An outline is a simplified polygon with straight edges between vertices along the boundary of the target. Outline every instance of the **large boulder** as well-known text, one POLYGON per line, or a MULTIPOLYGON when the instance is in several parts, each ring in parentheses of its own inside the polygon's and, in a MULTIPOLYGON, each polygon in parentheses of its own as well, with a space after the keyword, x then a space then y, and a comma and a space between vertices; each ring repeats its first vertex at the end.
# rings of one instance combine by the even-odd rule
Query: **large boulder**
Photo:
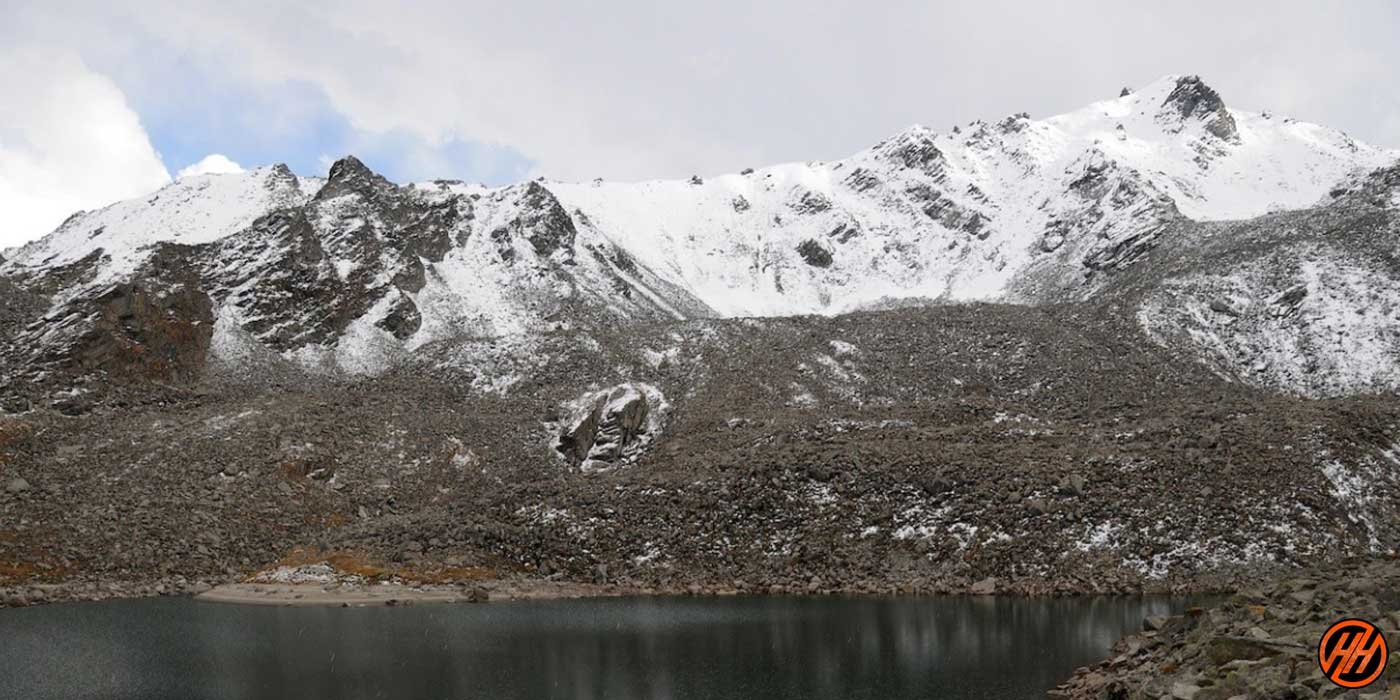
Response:
POLYGON ((555 448, 571 465, 586 471, 606 469, 634 461, 656 435, 663 399, 659 391, 645 384, 627 383, 587 395, 575 403, 561 425, 555 448))

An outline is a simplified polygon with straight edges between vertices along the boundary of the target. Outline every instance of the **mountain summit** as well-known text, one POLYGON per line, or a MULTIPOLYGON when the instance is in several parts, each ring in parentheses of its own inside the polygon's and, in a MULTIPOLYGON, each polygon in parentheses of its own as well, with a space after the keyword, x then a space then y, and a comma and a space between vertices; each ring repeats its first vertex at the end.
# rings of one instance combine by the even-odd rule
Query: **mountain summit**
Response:
POLYGON ((1164 101, 1162 106, 1164 115, 1169 119, 1172 114, 1184 120, 1189 119, 1199 120, 1205 124, 1207 132, 1223 140, 1230 141, 1238 141, 1238 133, 1235 122, 1218 93, 1207 85, 1197 76, 1189 76, 1176 79, 1175 85, 1164 101))

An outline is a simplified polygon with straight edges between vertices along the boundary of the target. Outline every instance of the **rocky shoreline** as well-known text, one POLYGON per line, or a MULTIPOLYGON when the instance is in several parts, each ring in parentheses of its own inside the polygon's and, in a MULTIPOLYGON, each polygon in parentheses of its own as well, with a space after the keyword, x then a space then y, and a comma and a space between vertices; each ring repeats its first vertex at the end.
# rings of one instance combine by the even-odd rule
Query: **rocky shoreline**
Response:
POLYGON ((252 598, 265 598, 275 587, 289 587, 287 599, 312 588, 355 594, 377 588, 405 592, 405 599, 421 592, 435 596, 447 591, 468 602, 629 595, 695 596, 764 595, 921 596, 996 595, 1034 597, 1057 597, 1095 595, 1225 595, 1286 579, 1308 569, 1284 569, 1276 566, 1230 569, 1186 579, 1147 581, 1136 587, 1084 586, 1082 577, 1058 581, 1011 580, 988 577, 978 580, 950 578, 900 582, 823 580, 754 583, 740 579, 713 581, 697 580, 680 583, 660 583, 621 577, 617 580, 582 581, 557 574, 546 576, 482 576, 476 570, 385 568, 363 563, 337 566, 323 560, 271 567, 246 575, 187 577, 178 575, 142 580, 103 581, 86 579, 0 583, 0 608, 63 603, 169 596, 202 596, 221 590, 236 598, 244 590, 252 598))
POLYGON ((621 596, 637 593, 620 587, 584 584, 504 581, 469 582, 455 584, 424 584, 348 582, 324 583, 237 583, 220 585, 195 596, 198 601, 248 605, 352 607, 428 604, 479 603, 509 601, 621 596))
MULTIPOLYGON (((464 578, 456 581, 439 577, 406 578, 392 575, 368 578, 339 570, 328 577, 268 578, 265 572, 249 576, 187 578, 179 575, 140 581, 98 581, 81 579, 55 582, 17 582, 0 585, 0 608, 172 596, 187 596, 233 602, 296 604, 297 596, 313 591, 354 597, 377 589, 382 592, 370 594, 375 599, 451 598, 453 602, 473 602, 613 596, 715 596, 738 595, 847 596, 920 596, 995 595, 1036 597, 1057 597, 1095 595, 1185 595, 1232 593, 1244 581, 1257 581, 1262 574, 1247 576, 1244 572, 1126 590, 1111 590, 1077 587, 1067 582, 998 581, 994 576, 975 581, 874 582, 788 583, 754 584, 741 580, 713 583, 656 584, 629 579, 616 582, 586 582, 557 577, 464 578), (380 595, 391 591, 400 595, 380 595)), ((326 599, 324 604, 340 604, 326 599)))
POLYGON ((1251 700, 1257 698, 1354 698, 1393 699, 1400 695, 1400 657, 1392 651, 1387 668, 1371 686, 1353 692, 1327 681, 1319 665, 1317 645, 1326 629, 1344 618, 1360 618, 1377 626, 1390 645, 1400 643, 1400 562, 1393 558, 1298 571, 1291 575, 1244 588, 1216 606, 1189 609, 1181 616, 1146 619, 1141 633, 1129 636, 1114 645, 1110 659, 1082 669, 1050 695, 1065 700, 1128 700, 1166 698, 1181 700, 1251 700))

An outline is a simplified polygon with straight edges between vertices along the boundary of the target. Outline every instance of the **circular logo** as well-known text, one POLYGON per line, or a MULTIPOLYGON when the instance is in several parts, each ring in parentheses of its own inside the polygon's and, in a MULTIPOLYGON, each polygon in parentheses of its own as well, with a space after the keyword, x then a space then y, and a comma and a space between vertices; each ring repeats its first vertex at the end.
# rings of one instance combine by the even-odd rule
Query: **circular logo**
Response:
POLYGON ((1377 680, 1385 669, 1388 656, 1387 644, 1379 629, 1370 623, 1359 619, 1344 619, 1332 625, 1322 636, 1318 645, 1318 656, 1320 667, 1327 678, 1337 685, 1346 688, 1364 688, 1377 680))

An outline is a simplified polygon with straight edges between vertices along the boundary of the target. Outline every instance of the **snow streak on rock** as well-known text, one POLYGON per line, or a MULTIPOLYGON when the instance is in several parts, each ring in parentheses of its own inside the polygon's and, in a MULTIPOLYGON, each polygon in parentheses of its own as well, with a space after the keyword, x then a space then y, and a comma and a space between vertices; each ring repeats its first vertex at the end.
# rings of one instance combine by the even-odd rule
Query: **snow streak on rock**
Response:
POLYGON ((1223 375, 1253 383, 1315 396, 1330 396, 1386 390, 1400 385, 1400 290, 1392 271, 1375 269, 1368 262, 1349 258, 1338 250, 1320 247, 1285 250, 1223 275, 1202 274, 1170 280, 1146 301, 1139 312, 1140 323, 1157 339, 1180 341, 1199 350, 1204 358, 1223 375))

